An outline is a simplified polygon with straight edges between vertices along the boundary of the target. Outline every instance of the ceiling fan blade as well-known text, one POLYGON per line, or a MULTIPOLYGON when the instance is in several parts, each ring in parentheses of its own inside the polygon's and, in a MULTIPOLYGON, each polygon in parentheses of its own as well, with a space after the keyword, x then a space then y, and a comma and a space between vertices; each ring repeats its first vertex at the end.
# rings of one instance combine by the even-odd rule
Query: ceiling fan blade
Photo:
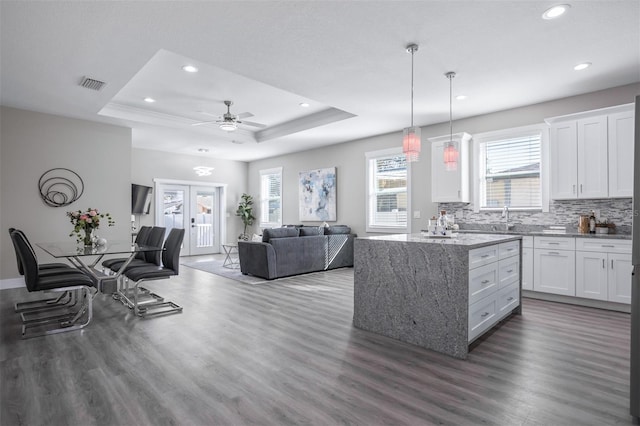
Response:
POLYGON ((235 116, 240 119, 252 117, 255 116, 251 113, 249 112, 245 112, 237 115, 235 116))
POLYGON ((243 120, 241 123, 245 125, 250 126, 261 128, 266 128, 267 126, 267 125, 260 123, 259 123, 248 121, 243 120))
POLYGON ((215 114, 204 111, 197 111, 201 114, 213 117, 215 117, 219 118, 220 116, 219 114, 215 114))
POLYGON ((190 124, 193 126, 197 126, 209 124, 216 123, 219 121, 217 120, 215 121, 206 121, 194 123, 190 124))

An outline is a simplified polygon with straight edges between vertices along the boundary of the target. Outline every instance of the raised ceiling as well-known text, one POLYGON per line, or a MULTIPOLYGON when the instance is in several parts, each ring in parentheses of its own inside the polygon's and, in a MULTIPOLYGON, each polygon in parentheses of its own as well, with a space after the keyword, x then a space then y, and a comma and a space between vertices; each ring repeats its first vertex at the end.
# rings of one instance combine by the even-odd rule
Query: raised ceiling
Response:
POLYGON ((454 101, 454 118, 462 118, 633 83, 640 81, 640 3, 636 0, 571 1, 568 14, 550 22, 540 18, 545 9, 557 3, 542 1, 285 1, 41 2, 40 1, 0 1, 1 37, 1 105, 132 127, 134 147, 197 155, 201 147, 212 157, 248 161, 396 131, 409 125, 411 56, 404 49, 411 41, 421 45, 415 56, 415 124, 423 126, 448 120, 449 107, 447 71, 455 71, 454 94, 468 95, 465 101, 454 101), (215 124, 192 126, 196 122, 214 120, 226 111, 223 100, 233 100, 232 113, 251 113, 249 120, 267 125, 264 129, 243 125, 234 133, 223 132, 215 124), (78 86, 84 75, 107 83, 101 91, 94 91, 78 86), (189 75, 180 68, 187 63, 197 66, 200 72, 189 75), (587 61, 594 65, 577 73, 572 66, 587 61), (156 98, 156 103, 145 103, 144 97, 156 98))

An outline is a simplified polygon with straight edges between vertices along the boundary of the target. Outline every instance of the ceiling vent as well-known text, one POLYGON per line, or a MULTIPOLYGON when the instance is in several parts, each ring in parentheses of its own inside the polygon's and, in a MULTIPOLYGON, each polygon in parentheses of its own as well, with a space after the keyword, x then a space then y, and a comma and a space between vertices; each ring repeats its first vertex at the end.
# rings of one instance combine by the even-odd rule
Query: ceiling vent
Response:
POLYGON ((100 91, 106 83, 105 82, 90 78, 85 76, 80 83, 80 87, 81 86, 85 88, 97 91, 100 91))

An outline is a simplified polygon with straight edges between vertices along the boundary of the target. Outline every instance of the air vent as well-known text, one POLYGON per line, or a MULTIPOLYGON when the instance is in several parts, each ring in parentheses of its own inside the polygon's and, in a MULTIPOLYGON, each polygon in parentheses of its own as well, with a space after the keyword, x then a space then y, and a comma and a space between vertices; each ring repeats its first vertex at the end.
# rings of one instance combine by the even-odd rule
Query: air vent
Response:
POLYGON ((90 78, 85 76, 80 83, 80 87, 81 86, 85 88, 97 91, 101 90, 106 83, 105 82, 90 78))

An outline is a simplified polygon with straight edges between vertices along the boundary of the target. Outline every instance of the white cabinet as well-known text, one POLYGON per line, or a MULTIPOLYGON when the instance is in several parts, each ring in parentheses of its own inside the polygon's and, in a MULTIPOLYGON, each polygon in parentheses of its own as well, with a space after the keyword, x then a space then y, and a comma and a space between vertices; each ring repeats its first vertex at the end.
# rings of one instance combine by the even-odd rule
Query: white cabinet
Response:
POLYGON ((631 241, 606 239, 579 239, 576 243, 576 296, 587 298, 622 303, 630 303, 631 297, 631 241))
POLYGON ((533 241, 533 237, 529 236, 524 236, 522 240, 522 290, 533 290, 534 270, 534 258, 533 241))
POLYGON ((469 250, 469 300, 468 323, 468 341, 470 342, 479 336, 509 314, 520 305, 520 241, 513 241, 469 250))
POLYGON ((591 198, 606 198, 608 194, 608 165, 607 142, 607 116, 601 116, 584 119, 559 123, 552 125, 550 131, 551 198, 556 199, 591 198))
POLYGON ((581 198, 590 199, 614 197, 632 197, 634 128, 633 105, 629 104, 544 120, 550 124, 550 178, 552 199, 572 199, 581 198))
POLYGON ((534 290, 542 292, 558 294, 570 296, 575 296, 575 238, 557 237, 536 237, 534 239, 534 290))
POLYGON ((446 170, 444 160, 444 151, 445 145, 451 140, 450 136, 446 136, 428 139, 431 144, 431 190, 432 202, 470 202, 469 157, 469 144, 471 139, 471 135, 464 133, 458 133, 453 135, 453 139, 457 144, 459 148, 459 155, 458 164, 456 170, 450 171, 446 170))
POLYGON ((609 197, 633 197, 633 185, 634 173, 633 169, 634 145, 634 116, 633 111, 625 111, 619 113, 608 115, 608 138, 609 160, 608 174, 609 184, 609 197))

